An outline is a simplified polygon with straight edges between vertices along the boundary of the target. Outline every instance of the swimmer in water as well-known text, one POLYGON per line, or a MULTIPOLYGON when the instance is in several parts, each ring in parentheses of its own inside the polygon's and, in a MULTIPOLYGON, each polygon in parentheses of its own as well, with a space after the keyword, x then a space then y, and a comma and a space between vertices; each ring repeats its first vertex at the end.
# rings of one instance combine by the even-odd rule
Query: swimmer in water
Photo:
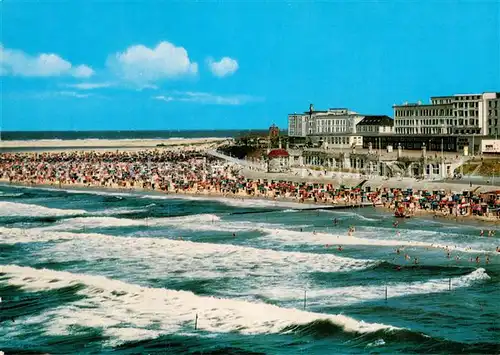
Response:
POLYGON ((234 237, 237 235, 233 232, 232 235, 234 237))
POLYGON ((399 247, 396 251, 396 252, 399 256, 400 253, 400 251, 399 247))
POLYGON ((399 238, 400 236, 400 232, 399 231, 396 233, 399 238))
POLYGON ((303 232, 303 228, 300 228, 300 232, 303 232))
POLYGON ((475 258, 477 264, 479 264, 480 260, 479 256, 476 256, 476 260, 475 258))
POLYGON ((490 258, 489 260, 489 256, 486 256, 486 264, 489 264, 490 258))
POLYGON ((342 246, 339 246, 338 249, 340 251, 344 250, 343 249, 342 246))
POLYGON ((418 263, 418 258, 416 257, 415 256, 414 263, 416 266, 419 262, 418 263))
POLYGON ((482 229, 480 232, 480 236, 484 236, 484 232, 482 229))

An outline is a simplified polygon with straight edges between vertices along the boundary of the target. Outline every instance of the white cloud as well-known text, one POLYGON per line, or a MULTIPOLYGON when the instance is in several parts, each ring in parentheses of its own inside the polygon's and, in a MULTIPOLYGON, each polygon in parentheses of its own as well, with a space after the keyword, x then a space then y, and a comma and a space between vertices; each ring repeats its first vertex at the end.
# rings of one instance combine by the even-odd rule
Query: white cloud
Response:
POLYGON ((88 94, 83 94, 73 91, 59 91, 61 92, 57 92, 56 95, 73 97, 76 98, 87 98, 92 95, 88 94))
POLYGON ((152 90, 157 90, 158 88, 158 86, 157 85, 149 84, 143 84, 136 88, 137 91, 142 91, 147 89, 152 90))
POLYGON ((149 48, 143 45, 137 45, 131 46, 121 53, 117 53, 108 58, 108 66, 121 77, 127 80, 139 83, 145 83, 163 79, 174 78, 187 75, 194 75, 198 73, 198 64, 190 61, 187 51, 182 47, 177 47, 173 44, 166 41, 162 41, 154 48, 149 48))
POLYGON ((208 58, 207 60, 209 68, 213 75, 219 77, 223 77, 229 75, 231 75, 235 73, 239 67, 238 62, 234 59, 227 57, 223 57, 219 62, 215 61, 211 58, 208 58))
POLYGON ((224 105, 240 105, 251 102, 260 101, 262 99, 246 95, 233 95, 225 96, 202 92, 174 92, 168 95, 161 95, 153 97, 154 99, 163 101, 168 102, 178 101, 179 102, 187 102, 203 104, 224 105))
POLYGON ((160 96, 156 96, 152 98, 158 100, 159 100, 167 102, 176 101, 174 97, 170 96, 158 95, 160 96))
POLYGON ((73 69, 73 76, 81 78, 87 78, 93 75, 95 73, 94 72, 91 68, 86 65, 79 65, 79 66, 73 69))
POLYGON ((69 62, 55 54, 49 53, 43 53, 36 56, 31 56, 19 50, 9 49, 0 44, 0 75, 7 75, 33 77, 69 76, 80 77, 91 77, 95 72, 89 67, 85 65, 80 65, 75 67, 69 62))
POLYGON ((43 100, 56 98, 61 97, 70 97, 79 99, 83 99, 91 97, 98 98, 104 98, 103 96, 86 93, 82 93, 75 91, 67 91, 39 91, 17 92, 9 93, 9 97, 17 99, 22 99, 26 98, 35 99, 41 99, 43 100))
POLYGON ((114 83, 108 82, 95 83, 87 82, 82 82, 84 83, 69 84, 63 85, 66 87, 82 90, 90 90, 104 88, 110 87, 114 85, 114 83))

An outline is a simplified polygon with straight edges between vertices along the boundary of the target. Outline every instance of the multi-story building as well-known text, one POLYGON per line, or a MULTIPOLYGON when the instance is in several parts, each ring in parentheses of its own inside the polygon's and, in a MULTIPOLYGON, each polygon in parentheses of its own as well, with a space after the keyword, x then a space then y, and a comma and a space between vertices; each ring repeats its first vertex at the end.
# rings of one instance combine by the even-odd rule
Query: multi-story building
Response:
POLYGON ((497 140, 500 133, 500 93, 497 93, 496 97, 487 100, 487 104, 486 106, 488 119, 487 124, 488 128, 487 133, 490 136, 494 136, 497 140))
POLYGON ((429 151, 464 151, 464 154, 476 154, 480 151, 481 139, 487 136, 497 137, 500 132, 500 92, 488 92, 480 94, 459 94, 448 96, 436 96, 431 98, 429 104, 417 103, 405 103, 401 105, 394 105, 394 120, 387 116, 361 115, 344 108, 321 111, 316 111, 311 104, 309 111, 299 114, 289 115, 289 136, 303 138, 302 143, 309 141, 314 145, 332 149, 341 149, 359 146, 366 148, 387 149, 400 146, 405 149, 412 150, 425 148, 429 151))
POLYGON ((452 99, 448 97, 432 97, 431 104, 413 103, 405 103, 402 105, 394 105, 394 130, 396 134, 405 135, 445 135, 452 134, 453 108, 452 99))
POLYGON ((319 145, 332 149, 344 149, 363 145, 363 137, 378 135, 394 134, 394 122, 389 116, 383 116, 361 115, 346 108, 331 108, 327 110, 315 110, 312 104, 310 110, 300 114, 295 113, 288 115, 288 123, 289 129, 288 133, 290 137, 307 137, 312 144, 319 145))
POLYGON ((362 145, 362 137, 357 132, 357 125, 364 117, 356 113, 345 108, 332 108, 325 111, 315 111, 310 114, 311 118, 308 121, 308 135, 313 143, 321 143, 330 148, 347 148, 358 145, 362 145))
POLYGON ((357 125, 357 132, 361 135, 365 136, 370 135, 377 135, 394 134, 394 120, 388 116, 370 115, 364 117, 357 125))
POLYGON ((306 114, 299 114, 295 113, 293 114, 289 114, 288 117, 288 135, 291 137, 306 137, 307 133, 307 119, 306 114))
POLYGON ((413 103, 406 103, 402 105, 394 105, 395 129, 395 134, 412 135, 483 135, 488 134, 488 110, 487 106, 489 101, 498 97, 498 93, 485 93, 481 94, 460 94, 449 96, 445 96, 431 97, 431 104, 413 103))

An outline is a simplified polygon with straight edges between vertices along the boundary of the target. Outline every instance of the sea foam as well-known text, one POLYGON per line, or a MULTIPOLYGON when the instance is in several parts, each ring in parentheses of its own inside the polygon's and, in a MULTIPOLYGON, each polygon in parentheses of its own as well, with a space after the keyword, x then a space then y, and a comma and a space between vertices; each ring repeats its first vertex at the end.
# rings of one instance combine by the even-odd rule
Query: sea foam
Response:
MULTIPOLYGON (((387 298, 429 294, 445 292, 452 287, 453 289, 471 287, 475 285, 491 279, 484 268, 479 268, 468 274, 461 276, 449 278, 432 279, 424 281, 412 282, 391 282, 380 285, 356 286, 351 286, 323 289, 313 289, 307 290, 307 301, 310 306, 320 306, 333 305, 337 306, 353 304, 361 302, 384 299, 387 286, 387 298)), ((274 301, 295 301, 301 304, 304 291, 293 288, 285 288, 281 287, 278 289, 258 289, 258 294, 274 301)))
POLYGON ((87 213, 87 211, 79 209, 64 209, 50 208, 38 205, 32 204, 16 203, 14 202, 0 201, 0 216, 4 216, 8 217, 19 216, 45 217, 50 216, 62 216, 79 215, 87 213))
POLYGON ((244 334, 260 334, 279 333, 288 328, 318 320, 328 321, 340 327, 343 331, 353 333, 367 333, 385 329, 399 329, 388 325, 359 321, 347 316, 315 313, 295 309, 283 308, 272 305, 245 301, 198 296, 190 292, 144 287, 99 276, 93 276, 10 265, 0 266, 0 272, 6 274, 9 284, 30 291, 54 290, 81 283, 85 287, 76 292, 86 297, 78 301, 52 309, 32 318, 30 322, 39 322, 48 335, 69 335, 73 325, 103 329, 104 335, 112 337, 114 343, 143 339, 147 337, 155 337, 159 334, 175 334, 193 328, 194 318, 198 315, 197 326, 199 330, 216 333, 238 332, 244 334))
POLYGON ((226 244, 201 243, 188 241, 146 237, 119 237, 93 233, 77 233, 48 231, 41 229, 24 230, 15 228, 0 228, 0 243, 8 244, 56 241, 65 241, 45 247, 39 259, 41 263, 45 259, 57 262, 76 260, 94 261, 115 258, 119 258, 131 277, 143 278, 163 274, 173 277, 188 277, 207 278, 259 276, 280 276, 288 279, 301 273, 318 272, 346 272, 365 269, 377 265, 378 261, 363 259, 355 259, 328 254, 318 254, 301 252, 281 251, 226 244), (143 270, 148 270, 146 275, 143 270))

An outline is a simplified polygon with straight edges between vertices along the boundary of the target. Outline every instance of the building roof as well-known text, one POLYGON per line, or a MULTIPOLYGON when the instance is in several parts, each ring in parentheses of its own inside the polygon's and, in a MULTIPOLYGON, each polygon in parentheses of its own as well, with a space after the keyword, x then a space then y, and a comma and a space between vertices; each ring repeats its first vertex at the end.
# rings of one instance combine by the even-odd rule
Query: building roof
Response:
POLYGON ((446 95, 444 96, 431 96, 431 100, 434 99, 447 98, 451 98, 451 99, 455 97, 452 95, 446 95))
POLYGON ((323 110, 315 110, 311 112, 309 111, 304 111, 304 114, 306 114, 313 113, 311 114, 318 113, 326 113, 329 111, 323 110))
POLYGON ((396 108, 402 109, 411 108, 411 109, 418 108, 444 108, 444 107, 448 108, 453 107, 453 103, 439 103, 441 104, 435 103, 406 103, 408 104, 398 105, 394 105, 391 107, 396 108))
POLYGON ((370 116, 365 116, 357 125, 365 126, 366 125, 387 126, 393 126, 394 124, 394 120, 388 116, 384 115, 368 115, 370 116))
POLYGON ((269 158, 288 157, 289 157, 289 153, 284 149, 274 149, 270 151, 268 155, 269 158))

